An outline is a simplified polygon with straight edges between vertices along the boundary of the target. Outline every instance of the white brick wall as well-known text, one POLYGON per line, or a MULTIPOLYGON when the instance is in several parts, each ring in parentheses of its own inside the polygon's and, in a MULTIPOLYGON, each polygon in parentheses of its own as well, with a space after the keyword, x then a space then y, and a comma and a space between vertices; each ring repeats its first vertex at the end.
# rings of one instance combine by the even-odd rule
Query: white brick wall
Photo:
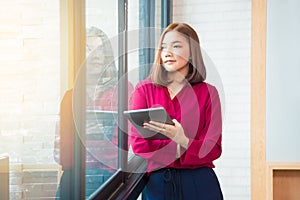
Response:
POLYGON ((225 98, 225 113, 223 137, 223 153, 220 159, 215 162, 216 166, 216 173, 218 174, 225 199, 236 200, 250 199, 250 54, 251 20, 251 0, 188 0, 182 1, 178 0, 174 0, 173 21, 185 22, 190 24, 195 28, 199 35, 203 48, 214 63, 223 83, 225 98))
POLYGON ((34 185, 38 185, 37 180, 44 182, 44 189, 38 188, 38 195, 48 195, 49 189, 46 185, 52 183, 53 187, 51 190, 52 197, 56 190, 57 172, 54 171, 49 174, 42 172, 31 180, 32 185, 30 185, 25 173, 23 173, 23 165, 30 164, 53 164, 53 146, 55 122, 58 118, 60 98, 60 46, 59 41, 60 37, 59 22, 59 1, 23 0, 2 0, 0 10, 0 119, 0 153, 7 153, 10 158, 10 199, 28 199, 26 195, 30 195, 35 187, 34 185))
POLYGON ((42 163, 50 163, 54 161, 48 156, 52 154, 53 148, 46 144, 54 138, 54 132, 55 122, 58 116, 60 97, 60 69, 59 38, 60 34, 59 29, 59 1, 43 1, 11 0, 3 4, 0 9, 0 47, 1 51, 0 62, 0 94, 1 98, 0 103, 0 152, 4 152, 10 154, 12 164, 26 163, 31 164, 39 161, 42 163), (10 137, 20 137, 23 145, 15 149, 11 147, 1 148, 6 145, 4 141, 10 140, 10 137), (35 151, 31 148, 27 148, 27 145, 41 146, 42 151, 35 151), (27 156, 38 157, 38 159, 24 161, 23 156, 27 156))

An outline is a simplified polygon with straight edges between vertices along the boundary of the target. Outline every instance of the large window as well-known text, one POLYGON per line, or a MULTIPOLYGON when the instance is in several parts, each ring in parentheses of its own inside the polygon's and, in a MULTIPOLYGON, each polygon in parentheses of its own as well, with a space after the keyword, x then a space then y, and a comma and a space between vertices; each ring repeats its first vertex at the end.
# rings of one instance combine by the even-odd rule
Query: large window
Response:
POLYGON ((122 111, 128 108, 130 95, 138 81, 145 78, 150 70, 157 39, 160 34, 160 28, 168 23, 167 17, 170 9, 170 1, 158 0, 151 1, 147 0, 113 1, 98 0, 22 1, 12 0, 3 3, 2 10, 10 10, 1 15, 0 64, 1 79, 0 83, 0 157, 4 154, 9 156, 9 183, 5 182, 5 195, 1 186, 0 193, 12 199, 34 199, 64 197, 60 199, 77 199, 90 198, 107 199, 113 192, 116 196, 137 197, 143 187, 144 161, 133 154, 128 144, 127 121, 123 119, 122 111))
MULTIPOLYGON (((0 109, 0 158, 3 153, 9 157, 9 183, 5 183, 0 177, 0 199, 4 199, 9 196, 9 199, 38 199, 47 198, 55 196, 59 169, 53 157, 53 145, 56 123, 59 118, 59 113, 60 91, 66 89, 65 84, 60 81, 60 75, 63 75, 63 69, 59 69, 61 60, 60 56, 59 1, 22 1, 12 0, 10 1, 1 1, 0 28, 0 109), (4 185, 6 190, 2 190, 4 185)), ((0 163, 0 173, 2 174, 3 167, 0 163)))
POLYGON ((75 75, 72 98, 73 106, 72 110, 74 119, 74 136, 73 167, 62 176, 69 184, 61 183, 62 195, 68 194, 70 198, 79 196, 87 198, 106 199, 112 195, 133 198, 138 196, 143 187, 143 177, 145 170, 145 161, 132 153, 128 139, 128 123, 122 114, 130 105, 130 98, 136 84, 142 79, 147 77, 153 61, 157 41, 161 32, 161 28, 168 20, 162 20, 161 16, 165 15, 165 7, 170 6, 170 1, 149 1, 145 0, 121 1, 87 0, 82 2, 84 10, 74 3, 73 8, 75 17, 74 26, 74 35, 69 31, 69 37, 74 37, 75 51, 73 55, 75 75), (77 57, 86 57, 80 62, 76 62, 77 57), (77 16, 85 16, 80 18, 77 16))

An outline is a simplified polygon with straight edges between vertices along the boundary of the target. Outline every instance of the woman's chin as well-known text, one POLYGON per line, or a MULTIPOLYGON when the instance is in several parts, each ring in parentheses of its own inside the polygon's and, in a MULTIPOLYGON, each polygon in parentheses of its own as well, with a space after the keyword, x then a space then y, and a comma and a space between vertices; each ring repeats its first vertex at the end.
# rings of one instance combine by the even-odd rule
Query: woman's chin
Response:
POLYGON ((177 70, 172 67, 167 67, 169 66, 165 67, 166 71, 169 72, 175 72, 177 70))

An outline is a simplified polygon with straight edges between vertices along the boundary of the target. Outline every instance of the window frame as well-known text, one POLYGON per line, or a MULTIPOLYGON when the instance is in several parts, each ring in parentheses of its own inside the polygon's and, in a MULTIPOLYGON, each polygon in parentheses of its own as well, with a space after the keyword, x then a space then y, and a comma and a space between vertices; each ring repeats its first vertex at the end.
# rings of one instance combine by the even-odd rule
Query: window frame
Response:
MULTIPOLYGON (((128 150, 128 136, 123 132, 127 130, 121 127, 127 127, 127 123, 122 114, 128 107, 127 103, 123 104, 118 103, 118 123, 121 128, 118 128, 119 152, 118 160, 119 168, 103 185, 90 196, 90 199, 136 199, 140 194, 146 184, 146 178, 145 174, 146 164, 145 160, 137 156, 133 156, 128 162, 128 154, 121 150, 128 150), (129 173, 134 171, 143 173, 129 173)), ((67 61, 62 62, 62 66, 68 66, 68 87, 70 88, 74 85, 75 77, 79 69, 80 64, 84 61, 86 53, 85 52, 85 0, 62 0, 60 4, 61 8, 61 22, 62 56, 68 57, 67 61)), ((118 0, 118 9, 119 55, 123 55, 118 58, 118 76, 120 81, 118 87, 118 102, 127 102, 128 97, 127 72, 127 44, 128 4, 128 0, 118 0)), ((77 134, 75 134, 74 141, 74 167, 68 178, 70 182, 66 192, 70 199, 85 199, 85 149, 77 134)), ((161 0, 161 28, 165 28, 172 20, 172 0, 161 0)), ((146 11, 141 14, 151 16, 153 18, 143 18, 144 27, 149 27, 154 26, 155 10, 155 1, 140 0, 140 5, 147 6, 146 11), (149 2, 153 2, 151 5, 149 2)), ((80 95, 78 103, 78 112, 80 116, 82 124, 80 129, 81 133, 85 133, 84 125, 85 113, 85 107, 80 105, 85 105, 85 95, 80 95)), ((154 58, 154 51, 145 51, 146 62, 150 63, 154 58)), ((140 79, 144 79, 149 72, 150 68, 140 74, 140 79)), ((147 42, 154 42, 153 37, 143 36, 147 38, 147 42)), ((80 87, 81 94, 85 94, 85 87, 80 87)), ((84 77, 80 82, 85 83, 84 77)), ((79 84, 83 86, 86 84, 79 84)))
MULTIPOLYGON (((61 78, 63 84, 68 86, 69 89, 72 88, 75 82, 75 74, 79 71, 81 63, 84 61, 86 52, 85 43, 86 34, 85 33, 85 23, 85 0, 62 0, 60 3, 60 18, 61 26, 60 24, 61 34, 60 33, 61 41, 61 69, 62 73, 67 65, 67 75, 66 75, 63 72, 61 78), (65 82, 65 77, 67 77, 67 85, 65 82)), ((72 199, 77 200, 85 198, 85 166, 82 161, 85 161, 85 149, 78 135, 79 134, 74 134, 73 167, 66 175, 66 180, 71 184, 62 184, 61 190, 64 193, 60 196, 65 199, 72 199)), ((75 106, 79 116, 80 116, 82 123, 79 130, 85 136, 84 120, 85 118, 85 107, 79 105, 85 105, 85 98, 78 96, 78 101, 75 102, 80 106, 75 106)), ((82 87, 85 82, 84 77, 80 77, 81 92, 85 94, 85 87, 82 87)), ((61 91, 62 95, 65 91, 61 91)))

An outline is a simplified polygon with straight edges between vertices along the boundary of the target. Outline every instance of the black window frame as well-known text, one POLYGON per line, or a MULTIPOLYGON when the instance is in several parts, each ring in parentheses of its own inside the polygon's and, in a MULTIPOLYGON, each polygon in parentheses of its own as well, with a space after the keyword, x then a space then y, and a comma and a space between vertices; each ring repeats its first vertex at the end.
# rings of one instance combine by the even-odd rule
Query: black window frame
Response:
MULTIPOLYGON (((104 184, 89 197, 89 199, 137 199, 146 184, 146 179, 145 174, 146 164, 145 160, 137 156, 133 156, 128 162, 128 149, 128 140, 126 132, 127 123, 122 114, 127 108, 128 91, 127 62, 127 46, 128 0, 118 0, 118 20, 119 44, 118 48, 120 57, 118 59, 118 75, 119 79, 118 92, 118 102, 125 102, 118 104, 118 134, 119 154, 118 158, 119 168, 104 184), (134 171, 137 172, 145 172, 143 173, 129 173, 134 171)), ((74 140, 74 168, 70 176, 71 185, 69 191, 72 199, 81 199, 85 197, 85 150, 79 138, 75 137, 74 140)), ((140 8, 140 20, 140 28, 150 27, 154 27, 155 11, 155 1, 139 0, 140 8)), ((161 0, 161 29, 165 28, 172 20, 172 0, 161 0)), ((154 57, 154 49, 143 49, 144 59, 140 61, 140 64, 153 62, 154 57)), ((154 42, 154 37, 151 33, 147 35, 142 35, 144 41, 150 43, 154 42)), ((144 79, 148 74, 150 70, 150 67, 140 71, 139 79, 144 79)), ((80 114, 82 112, 81 119, 84 124, 85 114, 84 106, 78 105, 80 114)), ((81 95, 80 100, 81 98, 80 104, 85 105, 84 98, 85 95, 81 95)), ((82 94, 85 94, 85 88, 81 87, 82 94)), ((81 80, 83 84, 86 80, 81 80)), ((84 132, 86 130, 80 130, 84 132)))

